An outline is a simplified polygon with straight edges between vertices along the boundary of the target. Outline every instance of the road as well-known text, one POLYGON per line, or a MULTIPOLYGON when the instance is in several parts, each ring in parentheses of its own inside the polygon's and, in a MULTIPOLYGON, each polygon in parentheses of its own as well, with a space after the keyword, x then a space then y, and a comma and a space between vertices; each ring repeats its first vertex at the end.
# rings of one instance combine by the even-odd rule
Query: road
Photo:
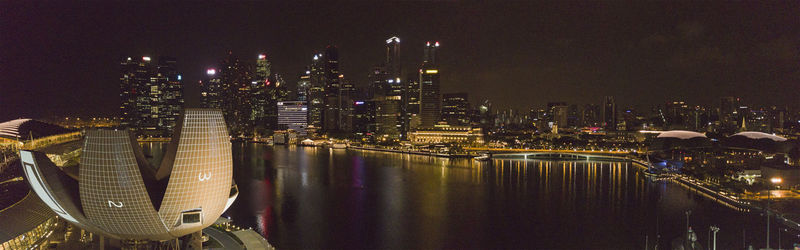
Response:
POLYGON ((203 233, 216 240, 222 245, 221 249, 234 250, 242 250, 246 249, 236 241, 233 237, 226 233, 218 229, 212 227, 208 227, 203 229, 203 233))

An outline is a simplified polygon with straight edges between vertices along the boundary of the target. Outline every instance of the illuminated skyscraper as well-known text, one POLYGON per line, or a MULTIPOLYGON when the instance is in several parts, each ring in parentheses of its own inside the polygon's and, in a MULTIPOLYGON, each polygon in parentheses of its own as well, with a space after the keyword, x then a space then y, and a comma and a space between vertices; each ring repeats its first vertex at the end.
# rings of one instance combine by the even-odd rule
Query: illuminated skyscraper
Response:
POLYGON ((251 101, 252 107, 250 111, 250 117, 255 127, 266 128, 273 128, 269 124, 271 120, 277 120, 277 112, 273 89, 275 84, 270 81, 271 71, 271 66, 267 58, 266 54, 259 54, 257 58, 254 77, 251 82, 250 88, 251 90, 251 101))
POLYGON ((355 85, 343 77, 341 74, 340 82, 341 86, 339 92, 340 111, 339 112, 339 127, 340 131, 347 132, 352 132, 353 130, 354 102, 359 98, 355 85))
POLYGON ((222 94, 222 84, 216 69, 212 68, 206 70, 206 78, 200 81, 200 99, 204 107, 218 109, 222 109, 222 98, 220 97, 222 94))
POLYGON ((615 100, 613 96, 605 96, 603 103, 603 127, 608 131, 615 131, 617 123, 616 106, 615 100))
POLYGON ((424 49, 424 53, 423 62, 427 64, 430 64, 437 65, 437 52, 440 45, 438 41, 432 43, 429 41, 430 42, 426 42, 426 45, 424 49))
POLYGON ((323 59, 322 53, 313 55, 312 63, 309 68, 309 76, 310 74, 308 93, 307 97, 308 101, 308 109, 309 113, 308 118, 308 124, 314 131, 322 129, 323 123, 323 115, 325 108, 325 103, 324 105, 326 83, 323 59))
POLYGON ((405 110, 406 111, 405 116, 407 126, 409 130, 413 130, 420 126, 420 122, 421 123, 419 114, 420 114, 420 84, 419 72, 413 72, 408 75, 406 82, 407 88, 405 94, 404 100, 405 110))
POLYGON ((325 88, 324 93, 324 108, 323 119, 324 121, 322 127, 323 131, 328 132, 341 131, 340 124, 341 118, 341 114, 340 110, 342 106, 340 92, 342 76, 339 72, 339 62, 338 49, 334 46, 328 45, 325 50, 322 58, 323 66, 322 64, 325 88))
POLYGON ((469 125, 470 123, 468 115, 469 106, 468 97, 468 93, 451 93, 449 94, 444 94, 442 102, 442 120, 446 122, 451 125, 462 126, 469 125))
POLYGON ((441 103, 439 75, 438 66, 425 64, 420 71, 420 114, 421 126, 426 127, 432 127, 440 120, 441 110, 441 103))
MULTIPOLYGON (((413 95, 419 99, 419 106, 420 126, 427 127, 431 127, 441 120, 441 104, 439 68, 436 62, 436 57, 437 51, 440 45, 439 42, 427 42, 424 49, 423 62, 419 70, 418 81, 419 89, 413 95)), ((409 107, 414 108, 410 104, 409 107)))
POLYGON ((302 73, 300 74, 299 79, 297 83, 297 100, 302 101, 307 101, 308 99, 308 92, 310 87, 311 81, 311 73, 309 68, 302 73))
POLYGON ((122 72, 120 79, 120 95, 121 103, 120 110, 122 121, 122 125, 130 128, 138 135, 164 137, 170 137, 184 103, 182 91, 182 76, 176 71, 176 59, 167 57, 160 57, 156 63, 151 57, 146 56, 139 58, 128 57, 121 62, 122 72))
POLYGON ((400 54, 399 47, 400 40, 397 36, 386 39, 386 57, 383 65, 375 68, 372 73, 370 78, 374 88, 371 92, 375 103, 376 113, 377 133, 390 138, 403 138, 406 130, 406 123, 404 98, 406 87, 401 78, 400 54))
POLYGON ((386 55, 385 68, 388 75, 388 79, 396 79, 401 77, 400 47, 400 39, 395 36, 386 40, 386 55))
POLYGON ((219 70, 216 74, 221 74, 222 95, 221 96, 222 110, 232 136, 251 135, 253 131, 254 125, 252 118, 252 99, 253 78, 249 67, 229 51, 228 55, 220 64, 219 70))

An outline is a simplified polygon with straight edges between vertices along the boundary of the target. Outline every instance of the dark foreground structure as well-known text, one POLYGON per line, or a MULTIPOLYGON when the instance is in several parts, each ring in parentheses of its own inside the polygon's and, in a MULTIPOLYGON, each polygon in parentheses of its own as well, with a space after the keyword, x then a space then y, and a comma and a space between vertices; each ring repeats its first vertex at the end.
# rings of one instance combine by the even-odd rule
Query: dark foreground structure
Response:
POLYGON ((200 247, 199 238, 202 229, 211 225, 234 201, 236 194, 232 179, 231 145, 221 111, 208 109, 187 109, 179 120, 172 140, 159 167, 155 167, 148 163, 135 139, 129 131, 112 129, 90 130, 86 134, 77 178, 70 177, 40 152, 20 151, 24 173, 32 188, 41 200, 60 217, 85 230, 100 236, 121 240, 122 244, 180 244, 191 248, 200 247), (188 235, 182 243, 171 240, 188 235))

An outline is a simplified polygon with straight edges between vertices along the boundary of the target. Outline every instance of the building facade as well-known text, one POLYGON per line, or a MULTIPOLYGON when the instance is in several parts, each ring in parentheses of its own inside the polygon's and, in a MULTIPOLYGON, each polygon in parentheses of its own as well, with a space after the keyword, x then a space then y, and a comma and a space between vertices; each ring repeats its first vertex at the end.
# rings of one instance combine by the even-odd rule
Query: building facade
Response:
POLYGON ((442 100, 442 120, 452 125, 461 126, 470 125, 470 120, 468 116, 469 109, 468 94, 464 92, 462 93, 454 93, 444 94, 442 100))
POLYGON ((409 132, 409 139, 412 143, 421 144, 455 143, 465 145, 475 145, 484 143, 484 136, 481 128, 476 128, 468 126, 454 126, 443 124, 439 124, 432 127, 426 128, 422 128, 416 131, 409 132))
POLYGON ((136 135, 143 136, 170 137, 184 104, 183 93, 182 77, 177 71, 175 58, 161 57, 156 61, 149 56, 139 58, 128 57, 121 62, 120 93, 121 103, 120 107, 121 125, 132 129, 136 135))
POLYGON ((307 118, 308 112, 306 102, 304 101, 283 101, 278 103, 278 124, 280 129, 294 130, 298 135, 302 136, 306 136, 307 118))
POLYGON ((238 192, 233 192, 231 146, 222 112, 208 109, 189 109, 180 117, 170 144, 159 168, 152 167, 145 158, 135 138, 126 130, 99 129, 86 131, 78 178, 73 178, 54 165, 43 152, 20 151, 23 170, 29 183, 36 194, 55 214, 72 224, 90 232, 117 239, 163 241, 198 232, 214 223, 219 216, 232 204, 238 192))

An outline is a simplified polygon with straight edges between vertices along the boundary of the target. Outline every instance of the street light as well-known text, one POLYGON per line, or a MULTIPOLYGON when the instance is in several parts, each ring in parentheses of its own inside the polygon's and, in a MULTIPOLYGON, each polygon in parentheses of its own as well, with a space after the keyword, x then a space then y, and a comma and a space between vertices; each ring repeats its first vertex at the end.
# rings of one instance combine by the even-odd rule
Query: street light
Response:
MULTIPOLYGON (((771 198, 771 191, 772 187, 770 186, 768 189, 768 199, 766 205, 765 211, 767 220, 766 241, 766 248, 769 249, 769 245, 770 233, 769 231, 770 227, 769 222, 770 224, 769 218, 770 220, 769 209, 769 205, 771 198)), ((774 177, 770 179, 771 183, 774 185, 780 184, 783 180, 779 177, 774 177)))
POLYGON ((688 235, 689 227, 689 217, 691 213, 691 210, 688 210, 685 212, 686 216, 686 231, 688 235))
POLYGON ((714 238, 713 245, 713 250, 716 250, 716 237, 717 233, 720 229, 716 226, 712 226, 711 225, 710 230, 714 232, 713 233, 714 236, 712 237, 714 238))

